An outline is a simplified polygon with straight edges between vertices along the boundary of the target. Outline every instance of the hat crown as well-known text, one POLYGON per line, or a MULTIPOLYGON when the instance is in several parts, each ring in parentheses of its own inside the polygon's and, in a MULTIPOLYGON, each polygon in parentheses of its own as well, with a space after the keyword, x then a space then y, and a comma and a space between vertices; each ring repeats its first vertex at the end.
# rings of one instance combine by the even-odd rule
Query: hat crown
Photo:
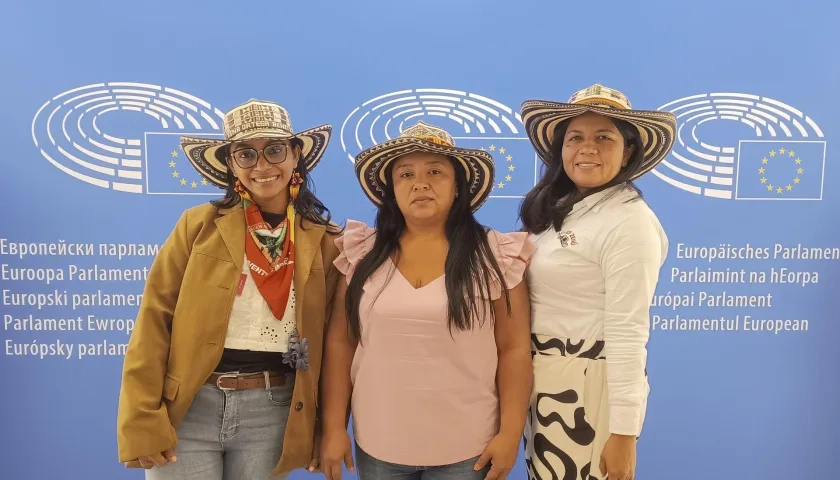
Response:
POLYGON ((582 104, 598 106, 608 108, 613 108, 631 110, 631 104, 628 98, 621 92, 615 89, 609 88, 599 84, 594 84, 590 86, 580 90, 573 94, 569 99, 568 103, 573 104, 582 104))
POLYGON ((268 136, 293 136, 294 132, 288 111, 277 103, 253 99, 233 108, 224 115, 224 135, 226 140, 235 140, 256 132, 262 132, 268 136))
POLYGON ((440 145, 451 147, 455 146, 454 138, 447 132, 444 129, 418 121, 417 124, 405 129, 399 136, 401 138, 416 138, 440 145))

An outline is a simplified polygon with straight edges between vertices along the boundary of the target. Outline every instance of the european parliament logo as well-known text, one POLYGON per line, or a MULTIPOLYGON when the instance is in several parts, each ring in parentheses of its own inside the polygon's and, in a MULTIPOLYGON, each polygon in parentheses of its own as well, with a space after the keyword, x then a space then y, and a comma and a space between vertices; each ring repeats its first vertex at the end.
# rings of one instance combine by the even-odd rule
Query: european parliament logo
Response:
POLYGON ((485 96, 460 90, 433 88, 418 88, 387 93, 365 101, 344 119, 340 132, 341 146, 350 161, 361 151, 383 141, 395 138, 406 128, 421 120, 445 129, 451 134, 459 147, 485 150, 493 156, 496 168, 495 181, 490 198, 522 198, 535 185, 540 163, 525 133, 519 113, 503 103, 485 96))
POLYGON ((180 135, 220 137, 223 113, 206 101, 183 91, 158 85, 130 82, 109 82, 87 85, 62 92, 44 103, 35 114, 31 127, 32 139, 42 156, 57 169, 69 176, 93 186, 127 193, 217 195, 220 191, 204 182, 184 156, 178 145, 180 135))
POLYGON ((826 156, 826 143, 822 130, 812 118, 793 106, 771 98, 751 94, 733 93, 710 93, 685 97, 665 104, 657 110, 674 112, 678 120, 677 136, 673 150, 651 173, 675 188, 704 197, 733 200, 821 200, 826 156))

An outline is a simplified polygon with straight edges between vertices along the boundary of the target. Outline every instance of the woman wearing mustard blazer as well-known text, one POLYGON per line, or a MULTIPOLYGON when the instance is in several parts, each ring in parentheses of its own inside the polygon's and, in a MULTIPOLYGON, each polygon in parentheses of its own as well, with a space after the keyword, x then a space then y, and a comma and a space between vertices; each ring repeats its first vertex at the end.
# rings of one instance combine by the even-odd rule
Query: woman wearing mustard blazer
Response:
POLYGON ((225 199, 189 209, 183 214, 152 265, 125 359, 118 413, 118 458, 129 467, 145 467, 148 480, 253 479, 286 474, 291 470, 316 465, 316 411, 325 317, 330 305, 337 277, 332 263, 338 252, 334 242, 342 229, 329 221, 329 212, 312 193, 308 174, 321 158, 330 138, 331 126, 325 125, 294 134, 286 110, 277 104, 252 100, 228 112, 224 122, 225 140, 182 137, 181 145, 190 163, 210 182, 226 190, 225 199))

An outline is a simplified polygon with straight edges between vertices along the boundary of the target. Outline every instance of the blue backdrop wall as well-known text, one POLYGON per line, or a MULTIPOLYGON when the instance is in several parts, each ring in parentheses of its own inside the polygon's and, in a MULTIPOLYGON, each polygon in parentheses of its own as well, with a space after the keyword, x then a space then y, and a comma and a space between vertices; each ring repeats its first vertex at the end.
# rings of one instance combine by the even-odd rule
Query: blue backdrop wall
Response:
MULTIPOLYGON (((638 183, 667 230, 672 246, 653 305, 649 371, 652 390, 647 423, 639 448, 638 479, 752 479, 815 478, 836 474, 832 457, 840 441, 837 362, 840 239, 837 152, 840 67, 837 3, 744 0, 683 3, 663 0, 585 2, 429 0, 421 3, 381 1, 219 2, 124 1, 12 2, 3 10, 0 136, 3 145, 0 232, 3 400, 0 405, 4 457, 0 477, 25 480, 138 479, 142 472, 123 469, 116 456, 115 421, 121 364, 147 271, 159 246, 182 211, 219 194, 201 181, 176 148, 179 133, 220 135, 221 112, 253 97, 277 101, 289 108, 296 129, 332 122, 335 135, 314 177, 318 193, 339 221, 349 218, 371 221, 374 213, 353 178, 350 156, 421 118, 450 129, 461 145, 492 149, 500 166, 495 194, 478 216, 496 229, 515 230, 517 206, 540 172, 516 111, 523 99, 562 99, 595 81, 624 91, 636 107, 669 110, 679 115, 680 137, 671 157, 638 183)), ((511 478, 525 478, 522 458, 511 478)))

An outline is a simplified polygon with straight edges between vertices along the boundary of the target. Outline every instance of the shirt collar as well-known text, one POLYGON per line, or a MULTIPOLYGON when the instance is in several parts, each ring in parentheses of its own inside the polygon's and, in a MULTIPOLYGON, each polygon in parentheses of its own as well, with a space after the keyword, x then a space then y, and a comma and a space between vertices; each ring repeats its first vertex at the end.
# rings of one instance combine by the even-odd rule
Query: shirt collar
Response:
POLYGON ((576 213, 584 209, 591 209, 595 212, 599 211, 601 207, 614 198, 622 198, 627 195, 627 191, 619 191, 625 187, 624 184, 619 184, 587 196, 585 198, 574 204, 570 213, 576 213))

